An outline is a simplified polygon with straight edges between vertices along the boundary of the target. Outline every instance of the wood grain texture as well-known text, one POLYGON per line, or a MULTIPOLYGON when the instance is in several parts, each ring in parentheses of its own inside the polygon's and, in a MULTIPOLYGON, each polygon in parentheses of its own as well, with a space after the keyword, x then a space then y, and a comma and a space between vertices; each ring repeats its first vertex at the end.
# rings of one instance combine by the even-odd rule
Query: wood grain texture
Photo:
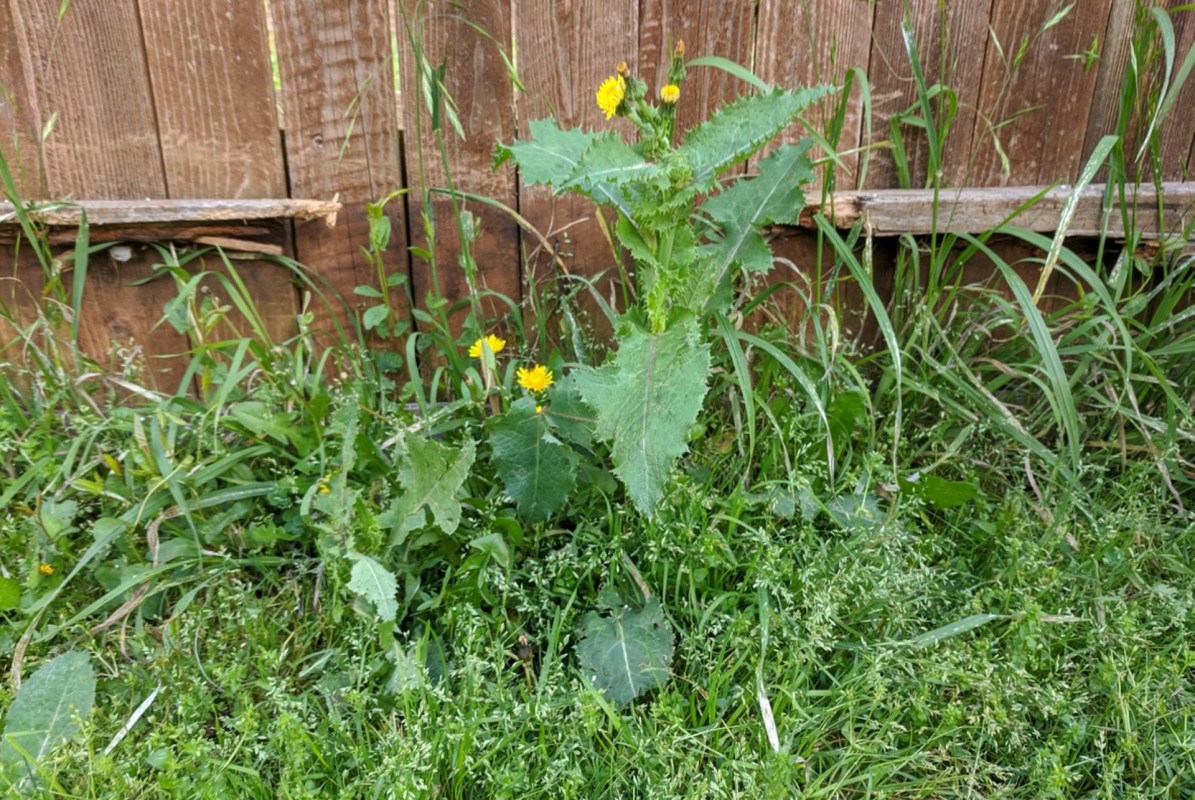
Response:
MULTIPOLYGON (((1160 155, 1163 180, 1190 180, 1192 173, 1192 149, 1195 144, 1195 128, 1189 115, 1184 115, 1183 110, 1195 109, 1195 74, 1187 78, 1179 93, 1167 119, 1163 121, 1160 132, 1160 155)), ((1195 46, 1195 11, 1185 4, 1184 9, 1173 14, 1172 19, 1175 30, 1175 67, 1176 71, 1188 52, 1195 46)))
MULTIPOLYGON (((624 119, 606 120, 595 99, 595 91, 604 79, 614 74, 620 61, 626 61, 632 74, 644 77, 639 47, 634 43, 639 24, 638 0, 530 0, 513 4, 515 37, 520 55, 520 75, 527 91, 516 96, 519 137, 529 137, 528 122, 552 115, 563 128, 581 127, 588 130, 615 130, 628 138, 634 135, 632 126, 624 119)), ((557 196, 550 187, 519 184, 519 212, 551 242, 555 252, 547 252, 535 242, 527 240, 527 280, 543 289, 560 277, 556 256, 570 274, 591 278, 604 273, 598 287, 603 296, 610 296, 617 273, 616 258, 597 219, 600 210, 588 199, 572 194, 557 196)), ((595 319, 596 309, 583 292, 578 303, 583 313, 595 319)), ((576 286, 559 284, 559 291, 571 291, 576 286)))
MULTIPOLYGON (((358 285, 378 286, 378 275, 361 250, 369 246, 369 222, 365 206, 402 187, 400 124, 390 40, 390 0, 349 0, 333 3, 310 0, 274 0, 271 5, 281 80, 280 94, 291 197, 339 198, 344 206, 333 229, 316 222, 295 225, 295 241, 297 260, 318 272, 351 306, 363 311, 364 302, 352 292, 358 285)), ((386 274, 409 275, 405 202, 401 196, 385 204, 392 235, 382 257, 386 274)), ((399 287, 390 292, 390 305, 406 320, 411 316, 405 287, 399 287)), ((335 327, 324 303, 313 303, 316 327, 327 332, 335 327)), ((338 302, 335 316, 341 326, 349 324, 338 302)))
POLYGON ((138 0, 159 128, 169 197, 260 198, 286 196, 263 7, 261 3, 238 0, 209 0, 200 4, 191 0, 138 0))
MULTIPOLYGON (((979 233, 995 228, 1032 201, 1032 205, 1019 213, 1012 224, 1038 232, 1053 232, 1058 229, 1061 213, 1072 192, 1070 187, 1000 187, 964 189, 936 194, 931 190, 877 190, 854 193, 835 193, 823 209, 816 203, 808 204, 802 215, 804 227, 813 227, 812 214, 819 210, 834 218, 839 227, 848 228, 862 218, 876 235, 927 234, 933 231, 979 233)), ((1162 185, 1160 195, 1152 184, 1139 187, 1126 198, 1136 209, 1135 227, 1146 237, 1176 236, 1195 220, 1195 183, 1171 182, 1162 185)), ((1104 216, 1101 208, 1105 185, 1092 183, 1080 193, 1068 230, 1069 236, 1098 236, 1104 224, 1104 216)), ((1113 237, 1124 236, 1121 214, 1114 209, 1107 221, 1106 233, 1113 237)))
MULTIPOLYGON (((858 67, 866 72, 869 66, 872 26, 875 4, 866 0, 761 0, 758 14, 755 73, 770 84, 790 88, 826 83, 841 86, 847 70, 858 67)), ((853 150, 861 144, 862 98, 856 89, 850 99, 841 137, 837 146, 839 151, 853 150)), ((820 130, 824 130, 841 98, 835 94, 806 113, 806 119, 820 130)), ((835 184, 838 188, 854 188, 857 184, 858 155, 846 155, 841 158, 847 170, 836 169, 835 184)), ((795 124, 784 135, 784 141, 794 141, 802 136, 803 130, 795 124)))
MULTIPOLYGON (((496 42, 511 41, 510 5, 506 0, 476 0, 464 6, 442 1, 427 3, 425 18, 422 20, 422 45, 428 66, 447 64, 444 87, 454 101, 465 137, 461 139, 444 119, 443 137, 454 189, 481 194, 514 208, 517 205, 515 176, 508 170, 491 170, 491 158, 495 141, 509 141, 515 133, 513 89, 496 42), (469 23, 484 29, 494 40, 482 36, 469 23)), ((450 185, 442 165, 412 48, 401 28, 416 22, 417 0, 400 0, 404 26, 400 26, 404 135, 413 246, 427 247, 420 212, 425 192, 450 185)), ((479 203, 465 203, 482 232, 471 250, 478 266, 478 290, 491 290, 518 302, 521 300, 519 229, 505 212, 479 203)), ((460 242, 452 202, 442 194, 430 194, 435 227, 438 282, 442 296, 451 303, 468 297, 468 287, 464 270, 459 266, 460 242)), ((417 259, 412 264, 412 284, 417 302, 422 304, 434 285, 430 265, 417 259)), ((505 313, 505 305, 488 299, 483 305, 491 315, 505 313)), ((454 317, 457 324, 463 321, 463 314, 454 317)))
MULTIPOLYGON (((975 57, 976 42, 985 40, 991 0, 977 0, 941 5, 931 0, 915 0, 907 9, 900 4, 882 3, 876 6, 869 79, 871 86, 873 109, 872 142, 878 142, 890 139, 889 121, 894 114, 903 113, 918 102, 917 86, 902 33, 902 22, 907 12, 927 87, 940 84, 954 91, 958 99, 957 111, 948 136, 943 144, 942 177, 946 185, 965 185, 973 131, 984 63, 975 57)), ((911 188, 927 185, 928 144, 924 132, 915 126, 903 125, 901 129, 908 158, 911 188)), ((865 184, 869 188, 894 188, 898 186, 897 173, 891 151, 882 147, 874 151, 865 184)), ((939 101, 931 101, 935 114, 939 114, 939 101)))
POLYGON ((39 126, 57 113, 56 122, 43 150, 45 196, 82 198, 163 197, 167 194, 136 0, 112 0, 102 3, 71 3, 60 21, 57 15, 62 4, 53 0, 8 0, 14 29, 20 32, 31 85, 36 87, 39 126))
POLYGON ((116 261, 111 250, 100 254, 90 261, 85 285, 79 335, 80 348, 110 374, 122 375, 132 366, 132 379, 159 391, 172 392, 178 389, 189 360, 189 341, 162 319, 164 305, 176 295, 175 286, 167 275, 160 273, 158 279, 139 285, 132 285, 154 275, 153 265, 160 262, 159 255, 151 248, 140 245, 133 247, 129 261, 116 261))
MULTIPOLYGON (((341 206, 340 202, 283 199, 223 200, 162 199, 158 200, 87 200, 66 204, 56 203, 41 205, 30 211, 30 216, 46 225, 77 225, 85 211, 90 225, 127 225, 184 222, 204 223, 209 222, 290 218, 320 221, 326 225, 336 223, 341 206)), ((7 217, 15 210, 10 203, 0 200, 0 227, 16 225, 16 220, 7 217)))
MULTIPOLYGON (((139 6, 159 128, 169 197, 279 198, 287 194, 271 73, 264 5, 242 0, 140 0, 139 6)), ((238 271, 261 309, 272 312, 266 316, 271 337, 279 342, 296 332, 297 293, 285 268, 264 260, 238 271)), ((230 328, 246 332, 248 325, 230 319, 230 328)), ((212 261, 213 268, 224 269, 218 261, 212 261)))
POLYGON ((39 140, 42 125, 35 89, 32 82, 32 69, 27 57, 27 51, 8 3, 0 0, 0 152, 15 183, 19 196, 26 198, 45 197, 45 190, 39 140))
POLYGON ((979 107, 983 117, 977 119, 973 139, 975 166, 969 185, 1029 185, 1074 180, 1078 175, 1097 76, 1094 71, 1085 71, 1082 55, 1107 29, 1112 0, 1092 0, 1072 9, 1060 22, 1043 32, 1042 27, 1064 6, 1054 3, 1026 4, 1017 0, 993 0, 991 22, 979 107), (1005 173, 992 137, 993 127, 1010 162, 1005 173), (1016 64, 1018 52, 1024 57, 1016 64))
MULTIPOLYGON (((1103 135, 1115 133, 1118 120, 1123 83, 1129 59, 1138 0, 1113 0, 1109 13, 1106 29, 1099 42, 1099 60, 1096 70, 1096 80, 1091 107, 1088 115, 1083 147, 1082 163, 1086 163, 1103 135)), ((1107 170, 1106 166, 1096 178, 1102 180, 1106 178, 1107 170)), ((1126 152, 1132 146, 1126 141, 1126 152)))

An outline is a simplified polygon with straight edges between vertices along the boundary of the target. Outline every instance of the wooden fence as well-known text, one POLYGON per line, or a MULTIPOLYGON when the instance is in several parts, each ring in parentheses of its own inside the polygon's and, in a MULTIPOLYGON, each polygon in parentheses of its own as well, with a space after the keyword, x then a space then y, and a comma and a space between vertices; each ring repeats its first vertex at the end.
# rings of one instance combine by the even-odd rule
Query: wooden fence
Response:
MULTIPOLYGON (((868 127, 856 82, 840 146, 849 168, 837 176, 838 188, 895 188, 896 171, 885 147, 891 117, 914 104, 915 86, 900 28, 907 12, 928 80, 957 91, 959 109, 945 155, 944 179, 955 186, 1011 186, 1073 181, 1100 137, 1114 128, 1138 0, 1081 0, 1059 17, 1066 4, 1038 0, 672 0, 436 0, 256 0, 0 0, 0 146, 22 197, 45 199, 338 199, 343 205, 332 228, 322 220, 226 223, 215 236, 250 239, 296 257, 352 303, 354 286, 377 284, 378 275, 361 252, 369 231, 365 203, 405 187, 412 191, 385 204, 394 232, 383 257, 385 271, 407 275, 418 300, 431 289, 429 271, 407 248, 427 244, 418 201, 423 187, 447 184, 407 35, 416 23, 429 66, 447 65, 444 80, 466 135, 444 138, 453 185, 487 195, 516 210, 543 232, 571 271, 586 276, 610 268, 613 258, 590 205, 522 184, 513 168, 490 169, 493 144, 526 134, 528 120, 553 114, 565 125, 605 126, 593 92, 620 60, 656 87, 673 41, 684 40, 688 58, 714 54, 741 62, 772 84, 841 83, 851 68, 867 75, 873 106, 868 127), (861 151, 874 145, 864 178, 861 151), (515 66, 525 91, 517 91, 510 74, 515 66)), ((134 342, 153 357, 160 383, 168 384, 188 343, 168 326, 155 325, 174 288, 166 280, 143 283, 161 258, 143 245, 90 265, 79 336, 85 349, 102 360, 114 343, 134 342)), ((531 270, 548 264, 534 237, 523 237, 509 216, 489 206, 472 204, 483 231, 475 250, 484 286, 519 301, 531 270)), ((286 270, 265 260, 237 262, 275 337, 292 333, 301 295, 286 270)), ((1195 135, 1194 79, 1179 97, 1158 154, 1167 179, 1186 179, 1195 135)), ((679 112, 684 128, 745 87, 720 70, 696 67, 685 85, 679 112)), ((0 256, 0 301, 26 308, 38 294, 43 270, 8 246, 0 256)), ((464 294, 447 199, 435 199, 440 289, 450 299, 464 294)), ((916 130, 906 127, 914 187, 925 184, 925 147, 916 130)), ((1179 54, 1195 43, 1195 11, 1177 10, 1173 17, 1179 54)))

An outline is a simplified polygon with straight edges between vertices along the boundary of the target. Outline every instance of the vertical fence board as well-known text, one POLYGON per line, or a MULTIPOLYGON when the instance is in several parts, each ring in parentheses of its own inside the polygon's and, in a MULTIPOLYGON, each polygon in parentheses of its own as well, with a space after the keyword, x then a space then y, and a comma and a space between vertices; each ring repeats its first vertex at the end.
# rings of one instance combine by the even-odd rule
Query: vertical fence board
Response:
MULTIPOLYGON (((907 12, 927 87, 940 84, 954 91, 958 99, 957 112, 943 146, 942 169, 945 182, 952 185, 965 185, 983 66, 982 60, 974 57, 975 43, 986 37, 991 0, 976 0, 939 7, 937 3, 919 0, 908 10, 897 4, 877 5, 869 76, 873 106, 873 141, 889 140, 890 136, 889 119, 918 102, 917 86, 902 34, 902 22, 907 12)), ((908 158, 911 188, 925 187, 928 177, 928 146, 924 131, 905 124, 901 129, 908 158)), ((898 187, 898 177, 891 151, 883 147, 873 153, 866 182, 869 189, 898 187)), ((934 114, 940 114, 941 100, 933 100, 934 114)))
MULTIPOLYGON (((1088 118, 1083 146, 1082 163, 1086 163, 1102 136, 1115 132, 1118 120, 1123 81, 1125 76, 1136 15, 1138 0, 1113 0, 1105 33, 1101 36, 1098 67, 1092 103, 1088 118)), ((1098 179, 1105 180, 1108 171, 1104 167, 1098 179)), ((1125 142, 1126 155, 1132 145, 1125 142)))
MULTIPOLYGON (((169 196, 176 198, 198 197, 265 198, 286 196, 286 184, 275 110, 264 7, 261 3, 235 0, 139 0, 169 196)), ((266 323, 275 342, 293 336, 296 299, 288 270, 267 261, 239 261, 234 265, 266 323)), ((212 270, 224 268, 219 257, 204 260, 212 270)))
MULTIPOLYGON (((643 18, 640 25, 639 47, 642 73, 651 91, 656 93, 664 83, 673 47, 678 40, 685 42, 685 59, 719 55, 750 69, 754 42, 754 5, 746 2, 727 3, 716 0, 648 0, 643 5, 643 18)), ((749 86, 721 70, 707 67, 697 67, 688 71, 677 110, 677 133, 682 133, 705 119, 712 110, 742 94, 751 92, 749 86)))
MULTIPOLYGON (((1195 74, 1189 76, 1180 90, 1167 118, 1163 121, 1160 133, 1160 155, 1163 180, 1188 180, 1191 176, 1191 155, 1195 130, 1190 122, 1190 117, 1183 118, 1183 110, 1195 109, 1195 74)), ((1174 13, 1172 19, 1175 30, 1175 71, 1177 71, 1187 53, 1195 44, 1195 11, 1185 5, 1183 10, 1174 13)))
MULTIPOLYGON (((841 85, 848 70, 857 67, 867 72, 871 45, 871 32, 875 4, 864 0, 813 0, 798 3, 791 0, 760 0, 756 44, 756 73, 770 84, 791 88, 806 86, 822 82, 841 85)), ((839 151, 852 150, 860 145, 862 121, 862 98, 856 88, 852 93, 838 147, 839 151)), ((834 94, 805 115, 811 124, 823 130, 842 99, 834 94)), ((858 155, 842 156, 846 171, 836 170, 835 182, 839 189, 857 186, 858 155)), ((798 140, 804 131, 793 125, 786 134, 786 140, 798 140)))
POLYGON ((1040 4, 1029 8, 1019 0, 994 0, 979 109, 990 121, 977 120, 973 140, 977 163, 972 182, 977 185, 1029 185, 1074 180, 1078 173, 1096 81, 1095 70, 1085 71, 1082 55, 1107 28, 1112 0, 1092 0, 1072 10, 1051 28, 1042 30, 1060 8, 1057 4, 1040 4), (993 125, 1009 162, 1006 174, 987 124, 993 125), (1015 63, 1024 46, 1022 59, 1015 63))
MULTIPOLYGON (((402 187, 398 108, 391 51, 389 0, 353 0, 332 4, 310 0, 273 0, 271 7, 276 34, 289 184, 292 197, 326 199, 338 194, 343 205, 333 229, 320 220, 295 223, 295 245, 298 260, 318 273, 326 283, 358 312, 364 305, 353 290, 360 285, 378 286, 379 278, 361 250, 370 244, 366 204, 402 187)), ((391 223, 391 238, 381 258, 386 275, 409 276, 405 204, 400 196, 384 206, 391 223)), ((334 317, 317 297, 312 303, 317 328, 324 331, 351 324, 339 302, 330 296, 334 317)), ((389 293, 390 307, 405 319, 410 319, 406 288, 399 286, 389 293)))
POLYGON ((168 190, 170 197, 264 198, 285 196, 285 179, 280 155, 263 4, 233 0, 139 0, 168 190))
MULTIPOLYGON (((443 2, 428 3, 422 25, 422 49, 431 69, 446 63, 444 87, 455 103, 465 138, 457 136, 445 117, 441 119, 452 184, 457 190, 486 195, 514 209, 517 202, 514 173, 507 169, 495 171, 490 168, 495 141, 509 141, 515 132, 512 85, 497 45, 511 41, 510 7, 507 0, 478 0, 465 7, 443 2), (469 23, 486 31, 494 40, 482 36, 469 23)), ((400 0, 404 21, 400 27, 405 156, 410 194, 412 244, 426 246, 420 209, 424 192, 450 185, 431 126, 422 80, 405 28, 418 22, 414 17, 424 4, 418 0, 400 0), (420 161, 426 174, 420 175, 420 161)), ((472 249, 478 268, 478 288, 495 292, 518 302, 522 299, 517 226, 505 212, 482 204, 465 203, 482 230, 472 249)), ((452 302, 468 297, 467 277, 458 262, 460 245, 455 223, 453 203, 443 194, 432 194, 431 207, 435 222, 437 278, 442 297, 452 302)), ((434 286, 430 266, 419 259, 412 264, 412 281, 417 303, 422 303, 434 286)), ((484 305, 488 313, 505 313, 504 305, 488 301, 484 305)))
MULTIPOLYGON (((45 121, 58 114, 43 150, 46 195, 52 198, 162 198, 167 194, 145 55, 135 0, 112 0, 103 4, 71 3, 59 20, 60 3, 42 1, 10 4, 15 29, 21 31, 33 85, 38 93, 38 110, 45 121)), ((162 314, 162 305, 173 292, 168 280, 157 280, 147 286, 131 286, 132 281, 151 276, 153 259, 139 251, 130 261, 119 264, 103 253, 91 259, 81 307, 78 336, 81 350, 98 363, 116 372, 120 365, 114 352, 140 348, 146 364, 146 381, 154 388, 174 390, 185 368, 187 341, 167 326, 155 327, 162 314)))
POLYGON ((32 81, 31 66, 25 57, 27 53, 8 3, 0 0, 0 152, 16 185, 19 195, 24 198, 36 198, 45 196, 41 159, 38 139, 41 126, 35 86, 32 81))
POLYGON ((22 32, 32 74, 29 79, 39 94, 38 108, 44 121, 57 114, 56 122, 44 145, 45 187, 50 197, 99 198, 166 197, 166 189, 135 0, 113 0, 103 3, 71 3, 59 21, 59 1, 14 2, 9 3, 15 27, 22 32))
MULTIPOLYGON (((634 0, 565 0, 529 0, 515 4, 515 39, 520 57, 520 77, 527 91, 516 98, 519 136, 529 137, 528 121, 553 115, 563 128, 580 127, 591 130, 615 129, 630 137, 633 129, 624 119, 606 120, 594 97, 602 80, 614 74, 620 61, 626 61, 633 75, 642 75, 638 47, 628 34, 638 30, 638 3, 634 0)), ((570 274, 589 278, 604 274, 597 287, 604 296, 610 296, 617 273, 615 257, 596 217, 601 211, 587 199, 574 194, 556 196, 550 187, 519 185, 519 212, 552 243, 552 248, 570 274)), ((557 274, 553 254, 526 236, 528 285, 540 288, 557 274)), ((578 306, 589 316, 597 314, 583 291, 578 306)), ((563 293, 579 287, 567 283, 557 287, 563 293)))

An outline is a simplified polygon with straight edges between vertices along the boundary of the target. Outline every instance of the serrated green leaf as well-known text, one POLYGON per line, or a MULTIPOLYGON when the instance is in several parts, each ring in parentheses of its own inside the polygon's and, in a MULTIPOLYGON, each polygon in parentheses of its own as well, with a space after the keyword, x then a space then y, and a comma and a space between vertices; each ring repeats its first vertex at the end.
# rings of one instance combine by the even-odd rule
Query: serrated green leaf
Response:
POLYGON ((933 475, 922 475, 917 481, 901 481, 901 488, 909 491, 923 498, 934 506, 940 508, 948 508, 961 505, 974 499, 979 493, 979 487, 974 483, 962 481, 953 481, 933 475))
POLYGON ((23 683, 7 712, 3 739, 0 743, 0 772, 13 782, 28 771, 26 756, 35 764, 41 762, 54 746, 77 733, 80 722, 90 714, 94 702, 95 680, 88 653, 71 650, 47 662, 23 683))
POLYGON ((606 617, 590 612, 582 621, 577 649, 578 659, 583 675, 612 701, 621 706, 628 704, 646 690, 664 686, 669 678, 674 642, 672 628, 654 598, 641 609, 619 608, 606 617))
POLYGON ((358 554, 349 554, 354 561, 348 586, 351 591, 371 603, 381 619, 385 621, 393 621, 397 614, 398 605, 396 600, 397 588, 395 576, 375 560, 367 556, 358 554))
POLYGON ((400 536, 422 526, 425 521, 425 508, 431 512, 435 523, 445 534, 453 534, 459 525, 461 511, 457 493, 467 477, 475 458, 475 446, 472 440, 467 440, 461 449, 412 435, 402 441, 406 458, 399 472, 399 480, 405 492, 400 501, 399 529, 396 533, 400 536))
POLYGON ((578 129, 562 130, 552 118, 533 120, 529 123, 530 140, 515 140, 509 147, 499 146, 495 158, 495 167, 507 158, 513 158, 519 167, 522 180, 528 185, 541 184, 560 186, 573 174, 584 152, 599 135, 578 129))
POLYGON ((602 440, 611 442, 615 473, 623 482, 636 506, 645 513, 653 512, 675 460, 687 450, 687 438, 706 394, 710 358, 709 345, 702 341, 696 319, 686 316, 674 321, 662 334, 653 335, 630 323, 625 326, 615 358, 599 368, 582 368, 573 373, 584 402, 596 411, 596 433, 602 440))
POLYGON ((835 90, 830 86, 815 86, 795 92, 777 89, 768 94, 759 94, 740 98, 716 111, 708 120, 692 130, 677 151, 691 165, 693 182, 702 187, 712 187, 716 175, 726 169, 745 160, 791 123, 799 113, 824 96, 835 90))
POLYGON ((577 191, 600 203, 612 205, 629 217, 632 213, 632 201, 629 186, 651 179, 657 171, 657 165, 647 161, 615 133, 606 133, 596 138, 585 151, 571 174, 559 188, 577 191))
POLYGON ((506 493, 514 500, 518 509, 529 521, 545 520, 564 502, 574 485, 578 457, 575 452, 552 435, 549 419, 537 411, 535 398, 525 397, 515 402, 504 416, 491 420, 487 427, 495 467, 504 484, 506 493))
POLYGON ((743 178, 705 202, 701 210, 720 227, 723 233, 721 240, 712 247, 715 274, 722 275, 734 262, 751 271, 767 273, 772 265, 772 253, 758 232, 762 226, 772 224, 797 224, 804 205, 804 196, 801 186, 814 178, 807 154, 813 140, 806 139, 795 145, 785 145, 760 162, 758 177, 743 178))

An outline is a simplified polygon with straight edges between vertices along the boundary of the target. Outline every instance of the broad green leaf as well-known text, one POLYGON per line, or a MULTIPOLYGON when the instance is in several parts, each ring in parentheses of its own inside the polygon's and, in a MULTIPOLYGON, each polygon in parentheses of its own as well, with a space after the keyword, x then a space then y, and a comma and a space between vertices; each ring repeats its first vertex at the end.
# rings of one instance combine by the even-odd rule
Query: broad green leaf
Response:
POLYGON ((672 629, 654 598, 641 609, 618 608, 607 617, 591 612, 582 620, 577 648, 578 659, 583 675, 612 701, 621 706, 626 705, 648 689, 663 687, 669 678, 674 646, 672 629))
POLYGON ((411 436, 402 440, 406 458, 399 472, 399 479, 405 493, 401 501, 402 512, 398 521, 400 535, 423 526, 425 519, 424 508, 431 512, 434 522, 446 534, 454 533, 459 524, 461 511, 457 493, 467 477, 475 458, 475 446, 472 440, 467 440, 461 449, 417 436, 411 436))
POLYGON ((0 611, 5 611, 17 608, 19 604, 21 593, 21 584, 17 579, 10 577, 0 577, 0 611))
POLYGON ((593 445, 595 418, 594 412, 583 402, 573 375, 569 374, 548 389, 544 410, 554 429, 562 440, 586 449, 591 449, 593 445))
POLYGON ((741 179, 704 203, 702 209, 723 231, 722 239, 711 248, 715 258, 715 274, 721 275, 735 263, 740 263, 746 270, 765 273, 772 267, 772 253, 759 232, 762 226, 770 224, 796 224, 804 205, 804 195, 800 187, 813 179, 812 167, 807 156, 812 140, 806 139, 795 145, 783 146, 760 162, 758 177, 741 179))
POLYGON ((653 512, 675 460, 687 450, 687 437, 706 395, 710 356, 708 344, 702 341, 697 321, 688 316, 677 319, 662 334, 652 335, 633 324, 625 324, 615 357, 601 367, 580 369, 573 373, 583 400, 596 411, 596 433, 600 439, 611 442, 616 473, 623 482, 636 506, 645 513, 653 512))
POLYGON ((494 165, 498 166, 508 158, 513 158, 519 167, 521 179, 528 185, 541 184, 560 186, 573 174, 583 154, 598 135, 575 128, 562 131, 553 118, 529 121, 530 140, 516 140, 508 147, 500 145, 496 148, 494 165))
POLYGON ((94 702, 95 680, 88 653, 71 650, 47 662, 23 683, 7 712, 3 740, 0 744, 0 773, 14 783, 28 771, 27 756, 35 764, 40 763, 54 746, 78 733, 80 719, 84 720, 90 713, 94 702))
POLYGON ((742 97, 718 110, 705 122, 693 129, 687 136, 678 151, 690 164, 694 183, 705 188, 712 187, 717 173, 745 160, 791 123, 798 114, 822 97, 834 91, 831 86, 816 86, 794 92, 777 89, 769 93, 742 97))
POLYGON ((547 415, 536 412, 536 399, 524 397, 515 402, 506 414, 493 420, 487 425, 495 468, 504 483, 506 492, 515 502, 519 512, 532 521, 544 520, 564 502, 575 484, 577 454, 553 435, 547 415))
POLYGON ((355 562, 351 571, 351 576, 348 588, 357 595, 369 601, 374 607, 379 617, 385 621, 393 621, 396 617, 398 606, 396 598, 397 588, 395 576, 375 560, 367 556, 358 554, 349 554, 355 562))
POLYGON ((381 304, 367 308, 362 317, 362 322, 366 330, 372 330, 385 321, 389 315, 389 306, 381 304))
POLYGON ((962 481, 953 481, 933 475, 924 475, 915 481, 900 481, 901 488, 912 492, 938 508, 947 508, 961 505, 975 498, 979 492, 978 486, 974 483, 962 481))

